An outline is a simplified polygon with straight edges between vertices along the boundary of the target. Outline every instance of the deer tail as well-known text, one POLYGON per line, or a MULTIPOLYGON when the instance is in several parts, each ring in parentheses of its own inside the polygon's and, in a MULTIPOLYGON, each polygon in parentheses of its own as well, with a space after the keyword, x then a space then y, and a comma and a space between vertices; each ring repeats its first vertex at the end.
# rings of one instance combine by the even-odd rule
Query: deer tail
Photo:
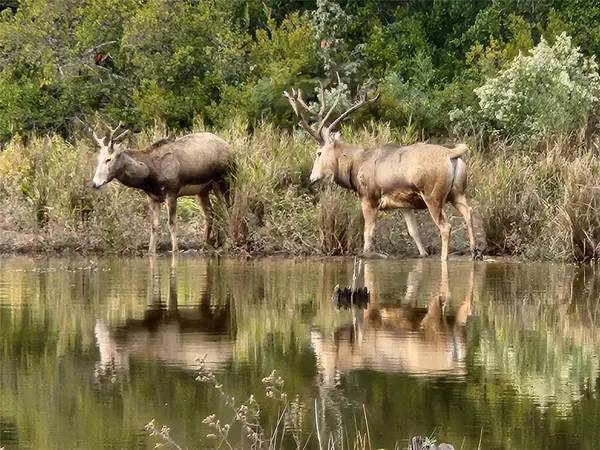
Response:
POLYGON ((456 145, 454 148, 449 150, 448 155, 450 159, 455 159, 463 155, 468 149, 468 145, 464 143, 463 143, 456 145))

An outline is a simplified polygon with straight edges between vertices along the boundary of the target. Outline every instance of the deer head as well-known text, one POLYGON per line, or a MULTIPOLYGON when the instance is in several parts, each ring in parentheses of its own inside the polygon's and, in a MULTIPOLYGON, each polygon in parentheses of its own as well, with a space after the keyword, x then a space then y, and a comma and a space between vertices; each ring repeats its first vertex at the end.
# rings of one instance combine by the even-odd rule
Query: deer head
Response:
MULTIPOLYGON (((357 93, 357 100, 353 105, 326 126, 341 97, 342 91, 338 94, 332 105, 325 114, 326 108, 323 83, 321 83, 319 94, 319 111, 311 109, 304 100, 301 90, 292 89, 291 96, 286 90, 283 94, 300 120, 299 124, 304 129, 318 142, 319 146, 316 153, 316 157, 310 178, 311 184, 324 179, 332 182, 338 170, 341 142, 341 134, 337 129, 341 123, 355 111, 365 105, 375 102, 379 98, 380 93, 369 99, 367 95, 367 81, 357 93), (305 114, 316 122, 316 127, 311 126, 306 119, 305 114)), ((341 84, 339 74, 336 73, 338 84, 341 84)))
POLYGON ((118 126, 113 129, 109 127, 109 135, 101 139, 96 133, 97 125, 92 132, 92 135, 99 147, 98 160, 91 186, 97 189, 114 179, 118 175, 122 168, 122 158, 119 157, 121 152, 121 143, 123 139, 129 132, 129 130, 124 131, 115 138, 117 132, 121 127, 123 123, 119 122, 118 126))

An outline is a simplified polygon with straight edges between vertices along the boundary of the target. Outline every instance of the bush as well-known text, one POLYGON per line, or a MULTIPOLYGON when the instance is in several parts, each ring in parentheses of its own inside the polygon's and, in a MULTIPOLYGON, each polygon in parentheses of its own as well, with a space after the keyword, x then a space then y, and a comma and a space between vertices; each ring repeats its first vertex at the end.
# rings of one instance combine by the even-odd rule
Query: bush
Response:
MULTIPOLYGON (((491 78, 474 91, 479 98, 479 111, 475 110, 473 114, 481 114, 481 120, 488 123, 495 129, 499 130, 505 135, 525 144, 534 144, 553 135, 566 135, 578 129, 587 122, 589 116, 598 105, 600 93, 600 78, 597 71, 598 67, 593 57, 587 58, 573 45, 570 37, 562 32, 551 47, 544 39, 532 50, 530 55, 519 54, 507 68, 501 71, 497 77, 491 78)), ((465 121, 465 114, 456 111, 453 115, 454 121, 465 121)))

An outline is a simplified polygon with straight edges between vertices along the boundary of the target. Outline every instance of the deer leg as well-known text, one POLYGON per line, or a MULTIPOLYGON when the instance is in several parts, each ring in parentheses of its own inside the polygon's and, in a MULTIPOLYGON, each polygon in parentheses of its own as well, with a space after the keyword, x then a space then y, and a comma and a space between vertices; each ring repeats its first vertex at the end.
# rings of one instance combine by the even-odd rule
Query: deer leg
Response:
POLYGON ((213 220, 213 212, 211 203, 209 197, 210 190, 206 189, 205 191, 195 197, 198 204, 202 210, 204 217, 205 221, 204 230, 204 235, 203 237, 205 245, 210 245, 210 235, 212 230, 213 220))
POLYGON ((409 234, 414 241, 417 247, 421 257, 427 257, 428 255, 420 239, 416 218, 413 210, 401 208, 401 212, 403 215, 406 222, 409 234))
POLYGON ((217 185, 219 190, 225 201, 225 204, 227 208, 231 207, 231 187, 228 179, 227 178, 223 178, 217 182, 217 185))
POLYGON ((378 212, 377 208, 372 207, 368 202, 363 201, 361 204, 364 221, 364 244, 363 253, 367 254, 371 252, 373 239, 376 225, 377 213, 378 212))
POLYGON ((476 255, 476 243, 471 214, 469 204, 468 206, 467 200, 464 194, 455 194, 452 201, 453 206, 460 212, 464 219, 467 225, 468 234, 471 253, 471 258, 474 259, 476 255))
POLYGON ((156 249, 157 233, 159 226, 160 203, 158 201, 148 198, 149 203, 150 215, 150 230, 149 253, 151 255, 156 255, 156 249))
POLYGON ((443 206, 440 202, 432 201, 430 199, 424 198, 424 199, 434 223, 439 227, 442 242, 441 255, 441 261, 447 261, 448 257, 449 244, 451 232, 451 225, 448 221, 443 206))
POLYGON ((177 199, 177 195, 171 195, 166 198, 167 207, 168 215, 168 222, 169 230, 171 235, 172 247, 172 252, 174 256, 178 252, 177 235, 176 217, 177 199))

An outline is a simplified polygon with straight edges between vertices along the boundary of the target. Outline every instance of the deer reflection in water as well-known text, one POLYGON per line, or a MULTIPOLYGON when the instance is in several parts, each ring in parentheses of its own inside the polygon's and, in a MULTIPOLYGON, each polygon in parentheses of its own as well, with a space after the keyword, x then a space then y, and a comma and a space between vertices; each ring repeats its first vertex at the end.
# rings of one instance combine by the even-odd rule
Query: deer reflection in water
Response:
POLYGON ((405 373, 416 376, 436 377, 447 376, 464 376, 466 372, 464 361, 466 353, 466 322, 471 313, 475 271, 475 263, 471 263, 466 297, 458 308, 450 314, 446 314, 450 297, 447 261, 441 261, 441 275, 438 291, 428 303, 427 308, 419 308, 414 304, 413 299, 422 275, 423 262, 419 261, 408 277, 408 283, 404 305, 396 307, 385 307, 378 303, 376 289, 373 283, 373 271, 369 263, 365 264, 365 284, 371 293, 371 301, 366 309, 352 307, 353 320, 351 324, 343 325, 335 329, 332 340, 316 330, 311 331, 311 344, 316 355, 321 386, 334 386, 341 373, 367 369, 376 371, 405 373))
POLYGON ((188 307, 179 307, 177 297, 177 257, 172 258, 169 277, 169 286, 166 303, 161 300, 160 278, 156 257, 150 257, 148 297, 147 308, 142 318, 129 318, 120 326, 112 327, 100 319, 96 318, 95 329, 95 336, 100 355, 99 361, 96 365, 96 377, 115 373, 118 369, 128 373, 130 358, 150 360, 191 370, 198 370, 200 366, 199 357, 206 355, 203 365, 209 370, 217 371, 233 359, 234 340, 230 302, 219 308, 211 308, 212 272, 209 261, 206 266, 205 283, 197 305, 188 307))

